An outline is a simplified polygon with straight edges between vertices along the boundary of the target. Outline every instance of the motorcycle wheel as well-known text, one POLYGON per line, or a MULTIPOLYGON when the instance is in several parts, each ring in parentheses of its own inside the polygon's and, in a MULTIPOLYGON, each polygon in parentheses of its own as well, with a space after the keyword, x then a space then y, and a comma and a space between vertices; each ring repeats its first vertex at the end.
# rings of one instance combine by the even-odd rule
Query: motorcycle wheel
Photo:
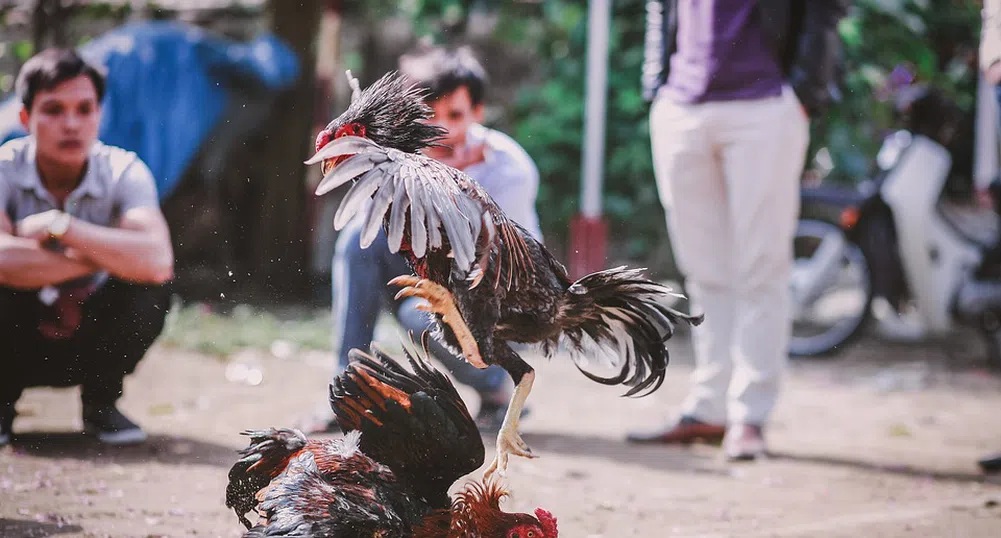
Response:
POLYGON ((798 224, 794 242, 794 262, 791 289, 793 296, 793 324, 789 353, 795 357, 816 357, 830 354, 857 336, 870 317, 873 292, 870 265, 862 249, 846 237, 843 231, 836 225, 821 220, 801 219, 798 224), (819 269, 817 265, 823 261, 823 267, 819 269))

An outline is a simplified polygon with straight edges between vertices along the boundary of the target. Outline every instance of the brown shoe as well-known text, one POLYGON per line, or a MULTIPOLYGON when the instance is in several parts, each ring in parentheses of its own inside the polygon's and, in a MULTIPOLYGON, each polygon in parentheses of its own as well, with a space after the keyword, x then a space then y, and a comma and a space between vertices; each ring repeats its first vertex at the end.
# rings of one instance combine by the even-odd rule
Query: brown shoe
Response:
POLYGON ((749 461, 765 454, 767 450, 761 427, 757 425, 735 424, 727 430, 724 442, 724 451, 728 460, 733 461, 749 461))
POLYGON ((627 441, 634 443, 682 444, 687 445, 699 441, 712 444, 718 444, 723 440, 726 431, 724 426, 706 423, 689 416, 682 416, 677 422, 659 430, 648 432, 632 432, 627 435, 627 441))

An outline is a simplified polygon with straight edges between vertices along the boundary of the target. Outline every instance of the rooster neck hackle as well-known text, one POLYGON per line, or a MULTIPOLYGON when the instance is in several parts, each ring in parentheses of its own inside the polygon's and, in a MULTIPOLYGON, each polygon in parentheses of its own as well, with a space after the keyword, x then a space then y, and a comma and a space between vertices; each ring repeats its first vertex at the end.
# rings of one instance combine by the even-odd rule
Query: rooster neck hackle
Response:
POLYGON ((424 101, 427 91, 413 84, 397 72, 393 71, 388 73, 362 91, 352 102, 346 111, 328 125, 326 130, 332 133, 343 126, 355 123, 365 126, 365 136, 381 146, 395 149, 408 153, 415 153, 424 148, 434 145, 447 133, 444 129, 426 122, 433 114, 432 110, 424 101))

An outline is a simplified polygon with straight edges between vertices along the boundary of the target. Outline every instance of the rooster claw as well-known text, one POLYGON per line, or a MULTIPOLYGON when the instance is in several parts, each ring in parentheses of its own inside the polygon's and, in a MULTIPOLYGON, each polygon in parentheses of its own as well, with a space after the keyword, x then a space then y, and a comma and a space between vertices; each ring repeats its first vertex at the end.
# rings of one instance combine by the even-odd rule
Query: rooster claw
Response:
POLYGON ((431 280, 425 279, 412 275, 401 275, 390 280, 388 285, 404 286, 395 296, 396 301, 406 297, 416 296, 423 299, 428 303, 417 305, 418 310, 440 315, 442 322, 449 326, 459 343, 464 359, 476 368, 483 369, 488 366, 483 360, 478 348, 476 341, 462 317, 457 307, 454 295, 445 287, 431 280))
POLYGON ((506 431, 502 429, 497 438, 497 453, 491 464, 484 472, 484 480, 488 480, 495 474, 501 477, 505 476, 510 456, 513 455, 529 459, 535 459, 539 457, 532 452, 532 450, 516 431, 506 431))

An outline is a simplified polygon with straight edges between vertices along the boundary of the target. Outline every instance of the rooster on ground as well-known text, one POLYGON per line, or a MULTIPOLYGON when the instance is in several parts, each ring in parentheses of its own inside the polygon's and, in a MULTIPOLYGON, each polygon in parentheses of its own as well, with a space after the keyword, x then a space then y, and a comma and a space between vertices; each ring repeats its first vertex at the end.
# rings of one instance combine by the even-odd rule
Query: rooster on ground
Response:
POLYGON ((576 366, 590 379, 607 385, 624 384, 631 387, 626 396, 656 390, 663 382, 669 357, 666 344, 679 321, 697 325, 703 317, 685 315, 662 304, 672 289, 642 277, 639 270, 621 268, 592 273, 574 282, 553 255, 516 222, 512 222, 479 184, 462 172, 421 154, 421 150, 436 143, 445 131, 427 122, 432 111, 423 101, 425 93, 392 71, 363 91, 348 72, 354 93, 349 108, 319 133, 316 142, 317 152, 306 164, 320 163, 324 177, 315 191, 318 196, 356 179, 335 213, 334 225, 339 230, 360 211, 364 221, 361 237, 362 247, 370 246, 381 225, 386 232, 390 249, 404 256, 417 276, 403 275, 389 282, 404 287, 397 296, 419 296, 429 301, 425 308, 437 320, 438 337, 476 367, 498 364, 510 373, 517 386, 497 439, 497 456, 484 475, 506 470, 509 454, 534 457, 517 430, 520 413, 534 381, 534 370, 507 344, 512 343, 539 343, 550 357, 564 340, 573 354, 576 366), (603 354, 616 366, 618 374, 605 377, 584 369, 581 358, 603 354))
POLYGON ((494 482, 472 482, 450 499, 448 491, 455 481, 484 464, 484 447, 476 425, 451 382, 424 359, 406 352, 413 374, 385 354, 373 349, 374 357, 352 349, 353 361, 331 387, 330 400, 338 421, 346 435, 340 439, 309 440, 298 430, 273 429, 245 432, 252 440, 230 471, 225 503, 249 530, 245 537, 288 536, 311 538, 558 538, 556 519, 548 512, 538 508, 534 515, 502 512, 500 502, 507 493, 494 482), (262 518, 253 526, 245 514, 255 510, 262 518))

